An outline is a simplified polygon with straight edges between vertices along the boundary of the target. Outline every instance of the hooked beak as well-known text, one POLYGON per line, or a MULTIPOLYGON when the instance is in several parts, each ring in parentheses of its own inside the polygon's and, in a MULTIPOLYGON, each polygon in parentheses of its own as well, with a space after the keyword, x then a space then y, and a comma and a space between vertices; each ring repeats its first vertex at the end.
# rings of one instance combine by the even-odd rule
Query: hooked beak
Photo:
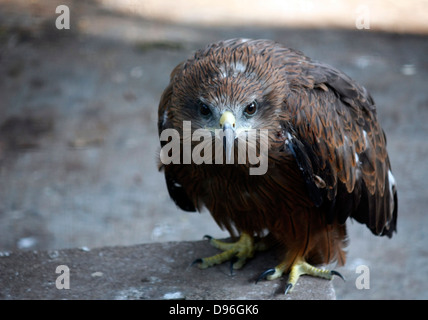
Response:
POLYGON ((235 118, 232 112, 228 111, 225 111, 222 115, 220 119, 220 126, 223 130, 223 143, 224 149, 226 156, 226 163, 229 164, 234 162, 231 162, 234 145, 235 135, 235 118))

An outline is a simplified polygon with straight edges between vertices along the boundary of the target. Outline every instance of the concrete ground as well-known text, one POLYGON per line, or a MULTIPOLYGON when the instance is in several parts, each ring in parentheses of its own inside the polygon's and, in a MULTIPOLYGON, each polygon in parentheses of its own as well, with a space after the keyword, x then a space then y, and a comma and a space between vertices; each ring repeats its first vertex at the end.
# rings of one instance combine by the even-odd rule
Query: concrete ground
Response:
MULTIPOLYGON (((365 226, 349 221, 348 264, 340 270, 348 280, 344 283, 334 280, 337 299, 428 299, 428 238, 426 234, 428 198, 428 77, 428 37, 419 27, 411 30, 420 34, 358 30, 354 28, 310 27, 253 25, 247 20, 241 25, 209 25, 181 22, 177 19, 158 19, 138 14, 151 8, 130 7, 121 11, 108 1, 10 1, 0 0, 0 260, 12 251, 29 250, 57 250, 67 248, 117 246, 169 241, 200 240, 205 233, 217 237, 228 237, 214 223, 207 212, 200 214, 182 212, 169 200, 162 175, 156 171, 156 157, 158 142, 156 126, 158 101, 174 66, 187 57, 194 50, 216 40, 237 37, 273 39, 300 50, 312 58, 332 64, 363 84, 371 93, 377 104, 379 118, 387 134, 388 148, 399 191, 398 233, 391 239, 374 237, 365 226), (55 7, 60 4, 69 5, 72 14, 70 31, 55 29, 55 7), (361 275, 367 276, 369 289, 357 289, 361 275), (358 266, 367 265, 369 273, 357 274, 358 266)), ((424 8, 418 8, 414 21, 424 8)))
MULTIPOLYGON (((190 264, 195 258, 214 254, 218 252, 205 241, 183 241, 173 242, 124 246, 104 247, 92 249, 84 248, 38 251, 17 251, 0 257, 0 269, 2 273, 0 280, 0 299, 11 300, 33 299, 102 300, 272 300, 335 300, 335 291, 331 282, 323 279, 311 277, 302 277, 293 289, 287 295, 283 294, 286 284, 283 278, 270 281, 256 281, 257 277, 266 269, 266 264, 274 265, 277 257, 273 251, 263 252, 257 258, 249 260, 245 266, 238 271, 230 272, 229 264, 223 264, 205 270, 201 270, 190 264)), ((156 311, 161 312, 169 309, 163 308, 156 311)), ((148 308, 155 309, 150 304, 148 308)))

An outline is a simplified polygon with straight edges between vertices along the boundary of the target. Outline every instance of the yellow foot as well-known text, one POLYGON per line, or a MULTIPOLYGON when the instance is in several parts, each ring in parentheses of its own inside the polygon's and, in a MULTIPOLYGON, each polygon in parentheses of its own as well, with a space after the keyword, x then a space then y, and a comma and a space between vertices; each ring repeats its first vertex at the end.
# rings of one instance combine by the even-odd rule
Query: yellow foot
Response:
MULTIPOLYGON (((309 275, 323 278, 328 280, 332 279, 334 275, 338 276, 344 280, 343 276, 338 272, 334 270, 328 270, 317 268, 311 265, 302 259, 300 259, 294 263, 291 267, 287 283, 285 290, 285 294, 292 291, 301 275, 309 275)), ((269 269, 262 273, 257 280, 258 281, 265 278, 268 280, 273 280, 281 277, 284 272, 287 268, 287 264, 283 263, 273 269, 269 269)))
POLYGON ((243 232, 240 237, 238 241, 234 243, 229 243, 217 240, 209 236, 204 236, 209 239, 211 245, 223 251, 223 252, 213 256, 199 259, 195 260, 192 264, 198 263, 198 268, 204 269, 212 266, 218 264, 220 264, 231 259, 233 263, 232 268, 235 269, 240 269, 245 264, 246 260, 253 257, 255 251, 265 250, 268 246, 262 242, 255 244, 254 237, 247 233, 243 232))

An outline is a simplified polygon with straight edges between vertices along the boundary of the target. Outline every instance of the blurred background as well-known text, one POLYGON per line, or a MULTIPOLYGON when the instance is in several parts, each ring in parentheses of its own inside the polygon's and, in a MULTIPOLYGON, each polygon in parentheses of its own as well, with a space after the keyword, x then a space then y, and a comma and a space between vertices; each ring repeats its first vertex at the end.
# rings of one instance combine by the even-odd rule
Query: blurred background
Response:
POLYGON ((172 69, 194 51, 213 41, 236 37, 272 39, 303 52, 314 59, 326 62, 342 70, 367 88, 376 102, 380 121, 387 135, 390 158, 398 186, 399 202, 398 233, 391 239, 374 237, 365 226, 349 221, 348 265, 338 269, 347 278, 347 282, 333 280, 338 299, 428 299, 428 213, 428 5, 428 1, 381 0, 377 1, 253 0, 180 1, 94 0, 81 1, 61 0, 0 0, 0 255, 13 250, 50 250, 79 247, 88 248, 170 241, 199 240, 207 233, 215 237, 227 237, 206 211, 200 214, 180 211, 168 197, 163 175, 158 172, 156 160, 159 145, 156 126, 158 102, 172 69), (355 284, 359 275, 355 269, 361 265, 369 266, 371 289, 359 290, 355 284), (55 10, 60 5, 67 5, 70 13, 69 29, 57 29, 57 23, 66 23, 55 10))

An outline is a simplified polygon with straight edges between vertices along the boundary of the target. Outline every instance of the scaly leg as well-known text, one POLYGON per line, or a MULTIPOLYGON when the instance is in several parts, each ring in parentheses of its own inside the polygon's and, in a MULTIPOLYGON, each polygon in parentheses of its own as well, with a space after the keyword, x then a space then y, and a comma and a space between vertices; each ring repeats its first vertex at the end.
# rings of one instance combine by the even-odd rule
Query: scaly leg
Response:
POLYGON ((265 250, 269 247, 266 242, 262 241, 255 243, 253 236, 243 231, 240 238, 237 242, 233 243, 229 243, 214 239, 209 236, 204 236, 209 239, 211 245, 223 251, 220 253, 211 257, 196 259, 192 264, 198 263, 199 268, 204 269, 212 266, 218 264, 220 264, 226 261, 231 260, 236 257, 237 261, 233 263, 233 269, 240 269, 245 264, 246 260, 253 257, 255 251, 260 251, 265 250))
MULTIPOLYGON (((289 277, 287 283, 285 290, 285 294, 292 291, 301 275, 309 275, 324 278, 328 280, 332 279, 334 275, 338 276, 344 280, 343 276, 338 272, 334 270, 328 270, 317 268, 311 265, 302 259, 297 259, 293 264, 290 269, 289 277)), ((279 265, 273 269, 269 269, 264 272, 259 276, 258 281, 264 278, 268 280, 272 280, 281 277, 287 268, 289 264, 284 262, 279 265)))

